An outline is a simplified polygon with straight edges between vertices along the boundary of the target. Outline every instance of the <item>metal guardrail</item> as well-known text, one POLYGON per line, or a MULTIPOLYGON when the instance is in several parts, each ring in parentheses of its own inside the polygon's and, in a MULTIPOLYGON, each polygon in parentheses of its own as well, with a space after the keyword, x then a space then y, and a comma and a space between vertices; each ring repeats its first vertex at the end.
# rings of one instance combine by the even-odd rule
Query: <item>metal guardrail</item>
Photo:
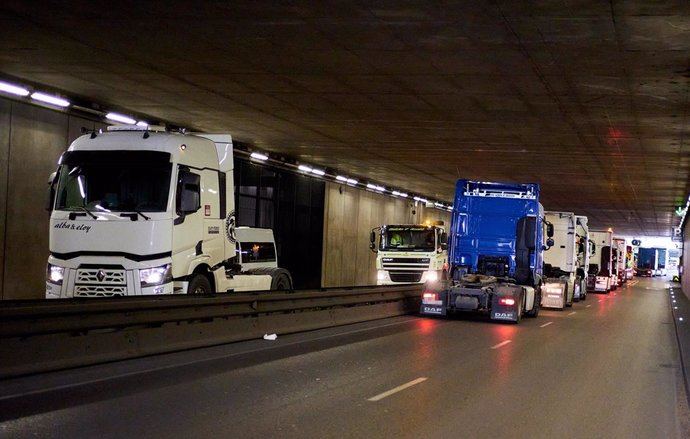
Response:
POLYGON ((209 296, 167 296, 96 299, 9 301, 0 303, 0 378, 57 370, 258 338, 267 333, 287 334, 407 314, 418 309, 422 285, 341 288, 293 292, 232 293, 209 296))

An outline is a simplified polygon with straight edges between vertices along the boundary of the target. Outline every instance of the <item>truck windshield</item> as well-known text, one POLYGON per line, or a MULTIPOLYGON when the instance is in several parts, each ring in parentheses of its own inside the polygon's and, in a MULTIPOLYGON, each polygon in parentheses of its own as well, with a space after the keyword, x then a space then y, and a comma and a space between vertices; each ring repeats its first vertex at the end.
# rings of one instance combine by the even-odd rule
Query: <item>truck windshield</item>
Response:
POLYGON ((125 211, 162 212, 166 211, 172 170, 169 153, 150 151, 72 151, 64 154, 59 171, 59 183, 57 191, 56 210, 76 210, 111 211, 120 212, 125 211))
POLYGON ((380 248, 384 251, 434 251, 436 247, 435 238, 435 230, 423 227, 388 227, 382 235, 381 244, 380 248))

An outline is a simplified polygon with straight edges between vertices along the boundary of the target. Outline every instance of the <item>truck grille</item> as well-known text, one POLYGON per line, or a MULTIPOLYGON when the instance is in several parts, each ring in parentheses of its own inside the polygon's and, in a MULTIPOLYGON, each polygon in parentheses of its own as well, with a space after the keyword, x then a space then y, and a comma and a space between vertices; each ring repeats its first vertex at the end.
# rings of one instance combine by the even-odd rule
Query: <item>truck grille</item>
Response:
POLYGON ((75 297, 103 297, 122 296, 127 294, 126 289, 126 270, 109 268, 104 269, 98 268, 81 268, 77 270, 74 294, 75 297))
POLYGON ((387 257, 382 259, 382 268, 384 269, 411 270, 428 269, 430 262, 430 258, 393 258, 387 257))
POLYGON ((126 295, 126 286, 87 286, 79 285, 75 287, 75 297, 105 297, 122 296, 126 295))
POLYGON ((390 271, 389 273, 391 281, 395 282, 408 283, 416 283, 420 282, 423 272, 419 271, 390 271))

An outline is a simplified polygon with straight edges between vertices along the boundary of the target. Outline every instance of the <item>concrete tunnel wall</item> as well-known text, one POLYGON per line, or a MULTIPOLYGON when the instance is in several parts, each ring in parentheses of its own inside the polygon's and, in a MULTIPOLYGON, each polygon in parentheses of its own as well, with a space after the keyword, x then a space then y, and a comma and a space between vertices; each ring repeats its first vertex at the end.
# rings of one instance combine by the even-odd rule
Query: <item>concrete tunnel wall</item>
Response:
POLYGON ((45 290, 45 267, 48 254, 48 228, 49 216, 45 209, 48 176, 56 169, 58 159, 69 143, 81 134, 81 127, 98 128, 106 125, 100 123, 32 105, 0 98, 0 299, 21 299, 42 298, 45 290))
POLYGON ((685 223, 683 231, 683 242, 681 267, 682 267, 681 283, 683 291, 688 298, 690 298, 690 218, 685 223))
MULTIPOLYGON (((48 176, 55 170, 58 158, 71 142, 81 134, 81 128, 104 128, 105 124, 45 108, 0 98, 0 299, 37 299, 45 297, 45 266, 48 255, 48 228, 49 216, 45 209, 48 176)), ((375 256, 368 248, 369 231, 374 227, 386 223, 418 223, 428 219, 449 221, 449 213, 434 209, 427 209, 421 206, 413 207, 411 200, 402 200, 332 183, 327 183, 323 229, 324 233, 322 268, 322 286, 372 285, 376 281, 375 256)))

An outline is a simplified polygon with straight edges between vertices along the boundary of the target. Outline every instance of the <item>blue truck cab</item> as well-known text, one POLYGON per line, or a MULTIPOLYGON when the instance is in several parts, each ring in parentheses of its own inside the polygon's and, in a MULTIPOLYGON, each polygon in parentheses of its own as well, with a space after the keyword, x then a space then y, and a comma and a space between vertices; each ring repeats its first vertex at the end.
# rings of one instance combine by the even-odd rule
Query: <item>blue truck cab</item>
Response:
POLYGON ((449 237, 449 264, 448 279, 439 282, 427 284, 423 295, 420 313, 426 315, 445 315, 461 311, 487 312, 491 319, 518 322, 523 315, 536 317, 540 308, 543 261, 543 252, 548 248, 543 244, 548 234, 550 245, 553 228, 545 219, 543 206, 539 202, 540 189, 538 184, 519 184, 457 180, 449 237))

